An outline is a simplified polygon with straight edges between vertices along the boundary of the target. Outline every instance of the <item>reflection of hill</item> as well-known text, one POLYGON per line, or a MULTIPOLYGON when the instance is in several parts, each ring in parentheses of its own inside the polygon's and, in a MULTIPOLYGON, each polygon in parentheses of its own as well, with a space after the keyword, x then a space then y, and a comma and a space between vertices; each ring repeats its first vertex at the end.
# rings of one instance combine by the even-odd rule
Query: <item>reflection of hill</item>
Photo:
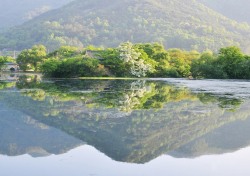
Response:
POLYGON ((35 120, 21 112, 11 109, 7 108, 1 101, 0 104, 0 139, 1 137, 0 144, 0 153, 12 156, 25 154, 27 153, 33 156, 42 156, 52 154, 60 154, 65 152, 78 145, 82 144, 82 142, 56 129, 43 124, 35 120))
POLYGON ((175 157, 186 158, 190 158, 197 157, 203 155, 216 154, 220 154, 228 152, 232 152, 240 149, 250 145, 250 115, 249 113, 249 117, 245 120, 236 121, 225 125, 224 126, 214 130, 211 132, 199 138, 198 138, 191 142, 175 150, 168 153, 169 154, 175 157))
POLYGON ((249 107, 250 102, 246 102, 240 106, 237 102, 237 108, 233 108, 234 111, 228 111, 219 106, 221 99, 217 99, 213 97, 209 102, 210 95, 206 98, 204 94, 198 96, 189 92, 187 89, 178 89, 163 82, 155 82, 153 81, 140 83, 132 81, 97 81, 99 84, 91 84, 91 80, 85 81, 81 81, 77 80, 64 82, 63 80, 55 83, 50 82, 34 83, 18 83, 19 88, 22 88, 22 93, 6 93, 0 96, 9 106, 15 107, 43 124, 57 128, 93 146, 115 160, 127 162, 144 163, 149 161, 161 155, 179 148, 213 131, 222 126, 239 119, 246 119, 250 113, 249 107), (130 108, 124 108, 124 102, 131 102, 125 105, 130 108), (203 103, 198 99, 202 97, 203 103), (100 85, 99 89, 95 89, 100 85))
POLYGON ((10 88, 15 86, 15 82, 0 82, 0 90, 3 89, 10 88))

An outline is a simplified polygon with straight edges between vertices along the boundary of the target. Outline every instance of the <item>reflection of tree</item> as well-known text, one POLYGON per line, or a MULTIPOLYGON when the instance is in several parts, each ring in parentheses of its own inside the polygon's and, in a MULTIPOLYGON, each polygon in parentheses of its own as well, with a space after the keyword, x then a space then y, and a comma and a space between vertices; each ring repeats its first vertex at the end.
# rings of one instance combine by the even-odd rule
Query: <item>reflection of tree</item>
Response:
POLYGON ((102 106, 109 108, 117 108, 122 111, 126 112, 130 112, 137 109, 160 109, 167 103, 181 101, 188 99, 194 100, 198 97, 201 102, 206 103, 210 103, 212 102, 216 104, 221 108, 230 111, 234 111, 240 107, 242 100, 234 98, 217 96, 210 94, 198 94, 196 95, 185 88, 178 88, 172 85, 167 84, 163 82, 159 82, 140 80, 94 80, 96 81, 88 80, 80 80, 42 81, 38 76, 22 76, 17 83, 17 88, 21 89, 24 95, 31 97, 34 100, 42 101, 49 98, 51 102, 80 101, 92 108, 102 106))
POLYGON ((139 81, 141 80, 133 82, 132 81, 129 91, 124 94, 123 97, 119 97, 121 98, 119 101, 119 105, 118 105, 120 110, 122 111, 126 111, 127 112, 132 110, 135 109, 136 106, 140 105, 140 99, 144 97, 147 93, 151 92, 151 91, 150 87, 148 90, 147 87, 145 85, 145 81, 139 81))
POLYGON ((38 79, 29 77, 22 77, 17 83, 17 87, 22 90, 22 94, 30 97, 34 100, 42 101, 50 98, 53 102, 76 101, 80 101, 83 103, 88 105, 88 107, 96 107, 103 106, 109 108, 117 108, 122 111, 129 112, 133 110, 140 109, 162 108, 164 104, 173 101, 178 101, 189 98, 194 97, 187 89, 178 89, 170 85, 163 83, 158 82, 158 83, 142 80, 132 80, 128 81, 116 80, 111 81, 103 80, 96 81, 86 80, 72 80, 53 82, 45 81, 47 82, 42 82, 38 79))
POLYGON ((234 99, 224 98, 219 98, 219 107, 223 108, 224 109, 232 111, 236 111, 237 108, 238 110, 241 105, 243 101, 238 99, 232 98, 234 99))
POLYGON ((14 87, 16 83, 14 82, 2 82, 1 80, 0 85, 0 90, 9 88, 14 87))
POLYGON ((37 89, 33 90, 26 90, 23 94, 27 96, 32 97, 33 100, 42 101, 45 99, 45 91, 41 89, 37 89))
POLYGON ((23 75, 19 76, 19 78, 17 82, 17 88, 22 89, 32 89, 37 87, 41 82, 41 77, 37 75, 33 75, 33 74, 31 75, 23 75))
POLYGON ((210 103, 212 102, 218 104, 219 107, 226 110, 231 111, 235 111, 240 108, 241 104, 242 104, 243 100, 234 98, 225 97, 212 95, 213 94, 199 94, 198 96, 201 102, 206 103, 210 103))

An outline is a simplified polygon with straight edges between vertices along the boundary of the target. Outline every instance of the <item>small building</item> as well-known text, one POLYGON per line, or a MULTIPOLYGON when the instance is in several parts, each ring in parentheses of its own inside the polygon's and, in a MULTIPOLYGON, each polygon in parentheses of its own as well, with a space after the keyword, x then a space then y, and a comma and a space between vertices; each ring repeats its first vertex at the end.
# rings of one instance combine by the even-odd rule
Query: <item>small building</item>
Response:
POLYGON ((85 56, 90 58, 94 58, 100 60, 104 59, 100 56, 100 52, 102 51, 98 50, 86 50, 85 52, 85 56))
POLYGON ((19 70, 19 68, 18 64, 11 62, 7 62, 2 70, 5 71, 10 71, 14 72, 19 70))

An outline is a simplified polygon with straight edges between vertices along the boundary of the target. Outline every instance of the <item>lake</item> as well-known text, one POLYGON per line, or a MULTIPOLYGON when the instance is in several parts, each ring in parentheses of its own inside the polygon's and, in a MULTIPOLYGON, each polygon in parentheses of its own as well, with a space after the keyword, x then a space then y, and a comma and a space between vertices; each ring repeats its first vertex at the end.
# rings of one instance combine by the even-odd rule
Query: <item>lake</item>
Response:
POLYGON ((57 175, 64 176, 150 176, 154 175, 161 176, 169 175, 204 176, 233 176, 238 175, 242 176, 250 174, 249 162, 250 164, 250 82, 246 80, 198 80, 176 79, 65 79, 44 79, 39 75, 22 75, 14 74, 12 75, 1 75, 0 81, 0 175, 7 176, 53 176, 57 175))

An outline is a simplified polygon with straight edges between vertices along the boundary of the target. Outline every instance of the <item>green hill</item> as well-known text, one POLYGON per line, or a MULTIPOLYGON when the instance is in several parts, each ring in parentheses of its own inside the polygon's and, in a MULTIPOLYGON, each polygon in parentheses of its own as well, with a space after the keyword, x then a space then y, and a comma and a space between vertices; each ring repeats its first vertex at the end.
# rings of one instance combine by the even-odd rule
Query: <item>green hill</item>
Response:
POLYGON ((170 1, 156 0, 122 0, 118 1, 114 0, 77 0, 59 9, 48 12, 18 27, 12 29, 7 32, 0 34, 0 49, 8 48, 22 50, 20 49, 28 48, 35 44, 42 43, 51 49, 55 49, 61 45, 70 45, 85 46, 91 44, 99 46, 116 46, 121 42, 127 41, 136 42, 162 42, 167 48, 174 47, 202 50, 209 49, 215 50, 221 47, 231 45, 240 45, 247 52, 249 43, 247 39, 250 34, 250 26, 231 20, 208 8, 197 1, 189 0, 174 0, 170 1))

